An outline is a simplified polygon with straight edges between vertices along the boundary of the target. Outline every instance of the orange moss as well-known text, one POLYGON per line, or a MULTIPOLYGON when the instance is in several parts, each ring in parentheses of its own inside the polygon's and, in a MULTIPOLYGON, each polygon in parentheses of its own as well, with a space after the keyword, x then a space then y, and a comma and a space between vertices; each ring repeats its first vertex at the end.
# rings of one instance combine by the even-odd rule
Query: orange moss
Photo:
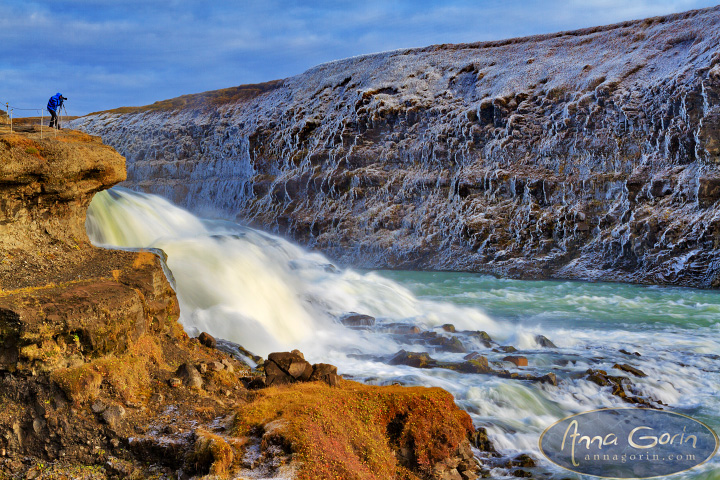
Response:
POLYGON ((343 380, 337 389, 321 383, 295 384, 292 388, 280 387, 263 390, 255 401, 238 412, 233 429, 238 436, 248 435, 272 421, 281 420, 282 425, 277 432, 285 438, 300 464, 298 479, 333 479, 382 480, 414 477, 407 468, 424 475, 431 475, 433 464, 453 455, 459 444, 473 428, 470 417, 456 406, 453 397, 447 392, 439 388, 376 387, 343 380))

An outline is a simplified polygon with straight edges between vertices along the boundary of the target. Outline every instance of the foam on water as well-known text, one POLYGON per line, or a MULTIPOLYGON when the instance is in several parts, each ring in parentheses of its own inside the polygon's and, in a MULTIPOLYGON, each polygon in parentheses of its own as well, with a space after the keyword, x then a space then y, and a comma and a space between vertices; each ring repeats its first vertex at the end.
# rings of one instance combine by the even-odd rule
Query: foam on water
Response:
MULTIPOLYGON (((300 348, 310 361, 336 364, 341 374, 375 384, 399 383, 442 387, 451 392, 460 406, 469 412, 477 425, 487 426, 494 443, 505 453, 537 452, 538 435, 555 421, 570 414, 601 407, 628 405, 605 389, 583 378, 588 367, 623 375, 612 367, 617 363, 630 363, 648 374, 646 378, 633 378, 638 393, 669 404, 673 409, 698 417, 718 430, 720 372, 720 296, 714 291, 557 281, 525 282, 464 273, 410 272, 362 272, 338 269, 325 256, 307 251, 281 238, 225 221, 202 220, 159 197, 117 188, 96 195, 87 213, 87 231, 94 244, 114 247, 162 249, 166 254, 181 308, 181 321, 191 335, 204 331, 238 343, 263 356, 272 351, 300 348), (485 330, 500 344, 515 346, 532 361, 523 371, 541 375, 551 371, 557 374, 561 384, 555 386, 482 375, 464 374, 444 369, 421 369, 389 365, 382 360, 403 348, 418 351, 427 347, 407 344, 401 336, 383 333, 382 328, 365 331, 346 328, 337 319, 350 311, 376 316, 378 324, 405 323, 428 329, 450 322, 460 330, 485 330), (542 349, 534 337, 545 334, 559 349, 542 349), (641 353, 641 357, 622 355, 620 349, 641 353)), ((504 356, 477 343, 467 345, 498 362, 504 356)), ((432 357, 447 361, 462 361, 463 353, 435 352, 432 357)))

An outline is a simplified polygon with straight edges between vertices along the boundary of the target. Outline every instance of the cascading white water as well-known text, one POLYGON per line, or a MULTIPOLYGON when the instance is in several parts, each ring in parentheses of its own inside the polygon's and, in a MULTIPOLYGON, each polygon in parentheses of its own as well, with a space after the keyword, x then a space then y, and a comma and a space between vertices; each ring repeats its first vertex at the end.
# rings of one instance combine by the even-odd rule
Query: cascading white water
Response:
POLYGON ((330 349, 346 348, 356 352, 386 353, 395 346, 344 327, 335 320, 344 313, 358 312, 375 316, 380 323, 397 321, 417 323, 425 328, 450 322, 461 328, 486 330, 490 333, 505 337, 500 326, 477 309, 461 308, 445 303, 422 301, 400 285, 373 273, 362 274, 351 270, 340 271, 321 255, 308 252, 280 238, 229 222, 201 220, 160 197, 117 188, 96 195, 87 213, 87 231, 92 242, 100 246, 147 247, 162 249, 168 256, 167 264, 173 274, 181 307, 181 323, 193 333, 207 331, 217 336, 236 342, 261 355, 280 349, 301 348, 322 356, 330 349))
MULTIPOLYGON (((338 269, 323 255, 312 253, 278 237, 229 222, 200 219, 159 197, 117 188, 96 195, 88 211, 86 227, 94 244, 110 247, 159 248, 166 253, 181 308, 181 321, 191 335, 204 331, 235 342, 258 354, 300 348, 310 361, 336 364, 343 375, 377 384, 402 383, 442 387, 451 392, 478 425, 487 426, 494 442, 504 453, 537 452, 537 439, 544 428, 566 415, 601 407, 628 406, 609 391, 583 378, 587 368, 612 370, 615 363, 632 363, 648 373, 648 378, 632 378, 641 394, 662 401, 715 427, 720 426, 718 390, 720 383, 720 329, 720 299, 717 292, 575 282, 523 282, 462 273, 362 272, 338 269), (443 368, 421 369, 385 363, 399 349, 422 351, 430 348, 382 327, 399 322, 446 334, 436 327, 450 322, 460 330, 485 330, 500 345, 513 345, 531 359, 524 371, 536 374, 555 372, 561 382, 556 386, 484 375, 465 374, 443 368), (367 330, 353 330, 340 324, 337 318, 350 311, 376 316, 378 327, 367 330), (534 335, 545 334, 558 345, 558 349, 542 349, 534 335), (640 351, 642 357, 625 357, 618 350, 640 351)), ((500 369, 504 355, 467 337, 460 337, 468 350, 478 350, 500 369)), ((434 359, 461 362, 464 354, 431 349, 434 359)), ((691 479, 720 467, 712 463, 685 475, 691 479)))

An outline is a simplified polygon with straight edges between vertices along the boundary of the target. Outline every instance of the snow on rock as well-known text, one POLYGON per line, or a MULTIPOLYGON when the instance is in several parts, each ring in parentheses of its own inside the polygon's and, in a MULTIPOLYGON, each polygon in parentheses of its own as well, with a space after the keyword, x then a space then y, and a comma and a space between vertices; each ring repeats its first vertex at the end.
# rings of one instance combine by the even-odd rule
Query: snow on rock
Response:
POLYGON ((128 187, 162 195, 193 210, 236 218, 288 236, 343 263, 365 267, 471 270, 528 278, 559 277, 702 286, 720 286, 720 7, 571 32, 485 43, 435 46, 355 57, 318 66, 234 102, 172 109, 142 108, 126 113, 100 113, 77 119, 75 127, 100 135, 128 158, 128 187))

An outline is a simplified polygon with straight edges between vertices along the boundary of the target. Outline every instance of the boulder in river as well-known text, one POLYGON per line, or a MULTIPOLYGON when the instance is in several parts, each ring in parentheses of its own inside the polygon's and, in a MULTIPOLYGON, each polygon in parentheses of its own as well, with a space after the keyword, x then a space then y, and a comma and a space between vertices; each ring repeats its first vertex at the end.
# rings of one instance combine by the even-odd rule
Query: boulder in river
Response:
POLYGON ((640 370, 627 364, 616 364, 612 367, 632 374, 638 377, 647 377, 647 374, 640 370))
POLYGON ((433 338, 431 338, 428 343, 431 345, 435 346, 437 350, 456 353, 464 353, 468 351, 458 337, 454 336, 447 337, 440 335, 433 338))
POLYGON ((376 321, 375 317, 369 315, 353 312, 344 315, 340 318, 340 322, 344 325, 348 327, 354 328, 365 327, 371 327, 375 325, 376 321))
POLYGON ((436 366, 437 362, 435 359, 431 358, 427 352, 410 352, 403 350, 399 350, 388 362, 389 365, 405 365, 417 368, 430 368, 436 366))
POLYGON ((557 347, 553 342, 543 335, 536 335, 535 338, 536 343, 542 347, 545 348, 557 348, 557 347))
POLYGON ((507 356, 503 358, 504 363, 505 362, 509 362, 514 364, 519 367, 526 366, 528 366, 528 361, 526 357, 522 356, 507 356))

